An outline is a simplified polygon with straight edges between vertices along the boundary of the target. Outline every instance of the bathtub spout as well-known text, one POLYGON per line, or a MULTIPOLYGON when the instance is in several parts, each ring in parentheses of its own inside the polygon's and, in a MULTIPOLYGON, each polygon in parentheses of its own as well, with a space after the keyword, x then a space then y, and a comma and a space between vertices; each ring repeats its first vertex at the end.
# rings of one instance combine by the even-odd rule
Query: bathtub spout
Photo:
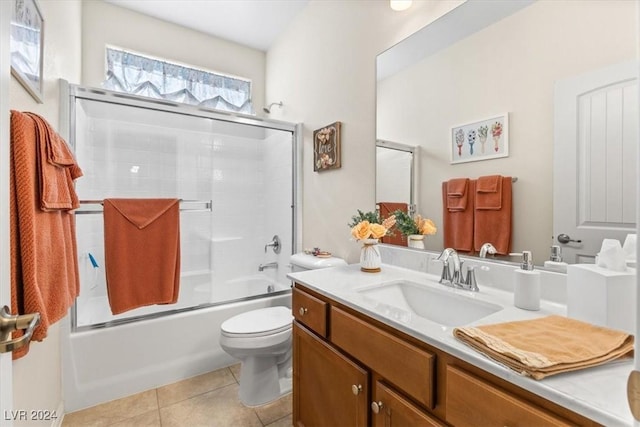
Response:
POLYGON ((265 264, 260 264, 257 270, 261 272, 265 270, 263 269, 272 268, 276 268, 278 267, 278 263, 276 262, 273 262, 265 264))

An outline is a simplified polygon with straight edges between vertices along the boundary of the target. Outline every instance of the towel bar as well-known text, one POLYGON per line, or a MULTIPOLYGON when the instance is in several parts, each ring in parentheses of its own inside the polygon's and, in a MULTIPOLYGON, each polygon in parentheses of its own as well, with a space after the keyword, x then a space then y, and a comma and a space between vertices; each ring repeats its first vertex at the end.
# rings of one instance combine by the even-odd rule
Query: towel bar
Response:
MULTIPOLYGON (((181 205, 180 207, 180 211, 199 212, 212 211, 212 200, 195 200, 179 199, 181 205), (182 204, 195 204, 204 205, 204 207, 193 208, 183 207, 182 204)), ((75 213, 78 214, 93 214, 102 213, 103 200, 80 200, 80 205, 97 205, 101 206, 93 209, 81 210, 76 210, 75 213)))

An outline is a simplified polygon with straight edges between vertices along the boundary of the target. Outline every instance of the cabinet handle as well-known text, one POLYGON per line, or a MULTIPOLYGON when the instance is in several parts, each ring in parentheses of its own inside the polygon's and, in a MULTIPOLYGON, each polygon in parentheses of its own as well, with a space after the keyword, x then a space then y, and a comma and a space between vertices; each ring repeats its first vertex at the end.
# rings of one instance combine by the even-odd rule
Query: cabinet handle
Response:
POLYGON ((308 309, 303 307, 302 306, 299 310, 299 314, 302 316, 304 316, 308 311, 308 309))
POLYGON ((362 390, 362 385, 358 384, 358 385, 353 384, 351 388, 354 395, 359 395, 362 390))
POLYGON ((371 407, 372 411, 376 414, 378 414, 383 407, 383 403, 380 401, 376 402, 372 402, 371 404, 371 407))

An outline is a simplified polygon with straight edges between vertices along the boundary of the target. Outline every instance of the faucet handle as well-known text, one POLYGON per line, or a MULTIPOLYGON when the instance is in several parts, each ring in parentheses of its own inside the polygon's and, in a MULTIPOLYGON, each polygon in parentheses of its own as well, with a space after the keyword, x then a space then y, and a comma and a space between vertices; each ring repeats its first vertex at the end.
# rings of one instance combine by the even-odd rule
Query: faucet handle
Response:
POLYGON ((478 292, 479 288, 477 284, 477 280, 475 274, 475 270, 477 267, 476 265, 472 265, 467 268, 467 273, 465 281, 464 279, 464 284, 467 289, 471 291, 478 292))
POLYGON ((448 259, 444 259, 438 258, 434 261, 442 262, 443 266, 441 274, 441 277, 439 281, 442 284, 446 282, 452 282, 452 277, 450 272, 448 259))
POLYGON ((274 252, 274 253, 279 254, 281 250, 281 243, 279 238, 278 235, 274 235, 271 242, 267 243, 264 248, 265 254, 267 251, 267 247, 272 247, 274 252))

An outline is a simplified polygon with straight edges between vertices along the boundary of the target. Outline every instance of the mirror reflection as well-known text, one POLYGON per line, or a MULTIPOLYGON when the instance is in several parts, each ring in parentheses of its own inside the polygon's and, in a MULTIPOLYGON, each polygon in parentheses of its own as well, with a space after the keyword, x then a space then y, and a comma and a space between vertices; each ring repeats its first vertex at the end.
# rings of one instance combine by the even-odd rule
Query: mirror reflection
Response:
MULTIPOLYGON (((383 140, 377 140, 376 145, 376 207, 382 216, 386 217, 393 214, 397 209, 410 214, 415 212, 415 162, 417 147, 383 140)), ((408 245, 407 237, 398 232, 382 238, 382 242, 387 244, 408 245)))
MULTIPOLYGON (((515 252, 532 251, 535 264, 540 265, 549 259, 551 245, 560 246, 566 262, 589 262, 599 249, 603 236, 624 240, 626 234, 635 232, 635 200, 637 177, 635 163, 623 160, 636 158, 638 127, 636 76, 615 70, 625 68, 633 70, 637 60, 635 43, 637 31, 635 3, 627 1, 559 1, 509 2, 476 1, 463 4, 379 56, 377 63, 377 138, 420 148, 415 157, 415 210, 435 221, 439 233, 424 240, 427 249, 443 250, 443 182, 457 178, 477 179, 491 174, 518 178, 512 187, 511 250, 515 252), (508 113, 508 156, 469 162, 452 163, 452 129, 508 113), (559 233, 581 242, 558 242, 559 233), (587 235, 586 230, 601 227, 599 234, 587 235), (566 105, 578 105, 578 111, 566 111, 566 105), (595 81, 588 76, 605 76, 604 80, 595 81), (559 219, 568 219, 571 224, 556 224, 559 219), (407 52, 417 54, 408 60, 403 55, 407 52), (568 193, 577 195, 571 200, 563 195, 568 193), (567 133, 566 127, 578 131, 567 133)), ((383 188, 396 186, 406 188, 408 179, 380 157, 377 162, 377 202, 393 202, 383 188)))

